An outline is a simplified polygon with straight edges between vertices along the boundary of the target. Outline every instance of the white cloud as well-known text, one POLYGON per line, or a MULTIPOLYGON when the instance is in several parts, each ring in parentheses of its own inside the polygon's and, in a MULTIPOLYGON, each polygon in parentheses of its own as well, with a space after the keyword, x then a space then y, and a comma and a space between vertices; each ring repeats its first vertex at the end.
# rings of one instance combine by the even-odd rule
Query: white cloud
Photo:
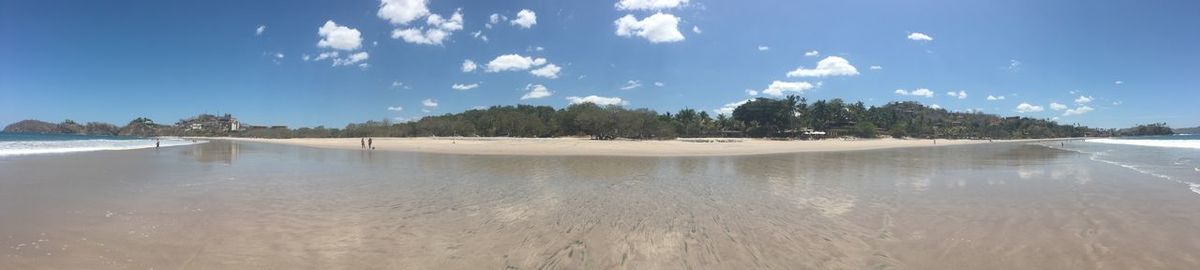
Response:
POLYGON ((537 69, 531 70, 530 73, 536 76, 554 79, 558 78, 558 74, 562 69, 558 66, 551 63, 537 69))
POLYGON ((1063 116, 1067 116, 1080 115, 1090 112, 1094 110, 1092 107, 1088 106, 1084 105, 1086 106, 1081 106, 1073 109, 1069 109, 1064 112, 1063 116))
POLYGON ((882 66, 874 65, 868 67, 870 68, 868 69, 873 70, 882 70, 883 68, 882 66))
POLYGON ((1056 111, 1068 109, 1068 106, 1064 105, 1065 104, 1060 104, 1056 102, 1052 102, 1050 105, 1050 109, 1056 111))
POLYGON ((361 63, 357 66, 362 70, 368 70, 371 65, 368 63, 361 63))
POLYGON ((516 16, 510 23, 513 25, 517 25, 523 28, 530 28, 537 23, 536 18, 536 13, 527 9, 523 9, 518 12, 516 16))
POLYGON ((335 51, 331 51, 333 52, 327 52, 319 53, 317 57, 313 58, 313 61, 320 61, 329 58, 334 58, 339 57, 339 52, 335 51))
POLYGON ((545 48, 541 46, 538 46, 533 50, 538 51, 544 51, 545 49, 545 48))
POLYGON ((1118 81, 1114 81, 1115 86, 1116 85, 1120 85, 1124 83, 1123 81, 1117 80, 1118 81))
POLYGON ((401 39, 409 43, 429 45, 441 45, 456 31, 463 30, 463 16, 460 10, 456 10, 449 19, 445 19, 441 15, 435 14, 429 15, 426 20, 427 27, 415 27, 403 29, 395 29, 390 36, 394 39, 401 39))
POLYGON ((351 51, 360 48, 362 40, 361 33, 356 29, 337 25, 334 21, 330 20, 318 29, 318 33, 322 38, 318 43, 318 47, 351 51))
POLYGON ((256 36, 262 35, 266 28, 265 25, 260 25, 256 28, 255 33, 256 36))
POLYGON ((733 112, 737 107, 752 100, 750 99, 740 101, 736 102, 728 103, 719 108, 714 110, 717 114, 722 115, 731 116, 733 112))
POLYGON ((452 85, 452 89, 462 91, 473 89, 479 87, 479 83, 475 83, 471 84, 454 84, 452 85))
MULTIPOLYGON (((614 23, 617 27, 616 31, 616 35, 624 37, 636 36, 645 38, 652 43, 673 42, 683 41, 685 38, 678 29, 679 18, 673 15, 660 12, 640 20, 636 19, 632 14, 617 19, 614 23)), ((692 30, 698 30, 697 27, 692 30)))
POLYGON ((998 96, 988 95, 986 99, 990 101, 1005 100, 1005 96, 1001 95, 1002 96, 998 96))
POLYGON ((439 105, 436 100, 430 99, 427 98, 422 101, 422 106, 432 108, 436 107, 439 105))
POLYGON ((390 111, 395 111, 400 112, 398 111, 403 111, 403 108, 400 106, 390 106, 386 109, 390 111))
POLYGON ((1093 99, 1091 96, 1079 96, 1078 98, 1073 101, 1077 104, 1083 105, 1082 104, 1090 103, 1093 99))
POLYGON ((760 92, 767 95, 776 96, 783 96, 785 92, 791 92, 802 93, 806 90, 814 88, 814 85, 807 82, 792 82, 780 81, 776 80, 771 83, 767 88, 760 92))
POLYGON ((547 63, 547 60, 543 58, 536 58, 523 56, 516 54, 507 54, 499 56, 487 63, 485 70, 487 72, 514 71, 520 71, 543 65, 547 63))
POLYGON ((382 0, 377 13, 378 17, 389 21, 390 23, 398 25, 405 25, 417 19, 424 17, 430 13, 427 7, 428 0, 382 0))
POLYGON ((745 93, 750 96, 755 96, 759 94, 759 93, 757 90, 753 89, 744 89, 745 93))
POLYGON ((928 98, 932 98, 934 94, 931 90, 925 88, 922 88, 911 91, 903 89, 898 89, 893 92, 900 95, 911 96, 922 96, 928 98))
POLYGON ((688 3, 690 0, 621 0, 614 6, 619 10, 659 10, 675 8, 688 3))
POLYGON ((804 53, 804 56, 818 56, 820 54, 819 51, 813 50, 814 51, 809 51, 804 53))
POLYGON ((1111 105, 1120 105, 1124 103, 1121 101, 1115 101, 1111 103, 1113 104, 1111 105))
POLYGON ((281 59, 285 57, 286 56, 282 53, 278 53, 278 52, 273 55, 276 59, 277 58, 281 59))
POLYGON ((657 81, 653 83, 656 87, 662 87, 666 85, 662 82, 657 82, 657 81))
POLYGON ((928 107, 930 108, 935 109, 943 109, 943 107, 937 104, 932 104, 928 107))
POLYGON ((472 72, 478 68, 477 64, 471 60, 467 59, 462 64, 461 68, 462 72, 472 72))
POLYGON ((1008 70, 1013 71, 1018 71, 1020 68, 1021 62, 1017 60, 1013 59, 1011 59, 1008 68, 1008 70))
POLYGON ((1019 113, 1039 112, 1044 111, 1044 108, 1041 106, 1032 105, 1027 103, 1021 103, 1016 107, 1016 111, 1019 113))
POLYGON ((369 59, 369 54, 366 52, 360 52, 351 54, 345 58, 333 58, 333 66, 341 66, 352 65, 359 62, 369 59))
POLYGON ((808 69, 801 67, 787 73, 787 77, 816 77, 839 76, 851 76, 858 75, 859 73, 856 68, 849 63, 846 59, 836 56, 829 56, 818 62, 816 68, 808 69))
POLYGON ((769 46, 762 45, 758 45, 760 46, 757 46, 757 50, 760 51, 766 51, 770 49, 769 46))
POLYGON ((394 81, 391 83, 391 87, 395 88, 396 87, 403 87, 404 89, 408 89, 410 88, 403 83, 403 82, 398 81, 394 81))
POLYGON ((628 104, 628 102, 618 97, 605 97, 592 95, 585 97, 580 97, 574 96, 566 97, 570 104, 591 103, 602 106, 609 105, 624 105, 628 104))
POLYGON ((701 34, 702 32, 702 30, 697 26, 693 26, 692 31, 693 32, 697 34, 701 34))
POLYGON ((958 98, 959 99, 966 99, 967 97, 967 93, 966 95, 965 91, 959 90, 961 91, 955 92, 951 91, 946 93, 946 95, 958 98))
POLYGON ((625 86, 620 87, 621 90, 629 90, 641 87, 643 85, 637 80, 629 80, 625 86))
POLYGON ((492 25, 499 23, 502 19, 507 21, 507 17, 499 14, 494 13, 489 16, 489 20, 488 27, 489 29, 491 24, 492 25))
POLYGON ((537 99, 551 96, 553 93, 549 89, 544 86, 540 84, 528 84, 526 87, 527 92, 520 98, 521 100, 532 99, 537 99))
POLYGON ((932 41, 933 39, 932 37, 923 33, 915 32, 908 34, 907 38, 911 40, 922 41, 932 41))

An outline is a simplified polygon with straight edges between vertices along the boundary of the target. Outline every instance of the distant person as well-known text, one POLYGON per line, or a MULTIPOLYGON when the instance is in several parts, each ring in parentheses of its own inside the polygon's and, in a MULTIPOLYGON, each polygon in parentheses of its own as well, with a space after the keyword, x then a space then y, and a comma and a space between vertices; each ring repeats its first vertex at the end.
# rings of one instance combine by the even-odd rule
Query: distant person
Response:
POLYGON ((366 139, 364 138, 360 138, 360 148, 362 149, 366 149, 366 139))
POLYGON ((369 149, 374 150, 373 143, 373 138, 368 138, 367 140, 367 144, 369 149))
POLYGON ((160 140, 158 139, 156 139, 156 143, 155 147, 158 148, 160 147, 160 140))

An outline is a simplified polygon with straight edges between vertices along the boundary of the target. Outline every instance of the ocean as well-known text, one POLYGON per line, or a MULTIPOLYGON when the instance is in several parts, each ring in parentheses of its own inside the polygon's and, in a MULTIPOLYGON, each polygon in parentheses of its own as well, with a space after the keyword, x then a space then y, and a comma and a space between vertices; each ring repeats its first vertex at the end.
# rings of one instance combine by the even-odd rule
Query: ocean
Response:
MULTIPOLYGON (((0 157, 8 156, 42 154, 55 154, 79 152, 114 150, 123 150, 149 148, 155 147, 156 139, 135 137, 62 134, 0 133, 0 157)), ((187 145, 197 143, 190 140, 175 138, 157 139, 161 147, 187 145)))
POLYGON ((1124 168, 1143 174, 1168 181, 1175 182, 1190 189, 1200 195, 1200 135, 1192 134, 1178 134, 1178 135, 1088 139, 1083 140, 1083 143, 1075 142, 1060 143, 1057 147, 1053 142, 1046 145, 1087 154, 1091 160, 1124 168))

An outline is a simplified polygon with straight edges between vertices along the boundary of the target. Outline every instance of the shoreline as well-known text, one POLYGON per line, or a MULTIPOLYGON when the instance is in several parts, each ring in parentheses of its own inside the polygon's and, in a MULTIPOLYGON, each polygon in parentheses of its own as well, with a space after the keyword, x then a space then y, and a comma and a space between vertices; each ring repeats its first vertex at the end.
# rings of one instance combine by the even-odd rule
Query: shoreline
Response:
MULTIPOLYGON (((1073 140, 1078 138, 1031 139, 1008 140, 969 140, 931 139, 896 139, 892 138, 847 140, 843 139, 832 139, 805 141, 801 140, 778 140, 743 138, 686 138, 671 140, 598 140, 574 137, 546 138, 472 137, 421 137, 405 138, 387 137, 373 138, 376 151, 477 155, 550 156, 629 156, 652 157, 699 156, 742 156, 810 152, 837 152, 901 148, 1045 141, 1073 140)), ((331 149, 362 150, 359 138, 310 138, 276 139, 226 137, 184 137, 189 139, 222 140, 281 144, 331 149)))

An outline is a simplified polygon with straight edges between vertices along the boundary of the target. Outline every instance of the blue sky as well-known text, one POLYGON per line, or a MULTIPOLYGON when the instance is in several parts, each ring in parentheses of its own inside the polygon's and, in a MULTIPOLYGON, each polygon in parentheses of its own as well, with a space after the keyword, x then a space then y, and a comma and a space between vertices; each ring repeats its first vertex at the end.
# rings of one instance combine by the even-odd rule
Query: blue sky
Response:
POLYGON ((1164 122, 1177 127, 1200 125, 1200 52, 1200 3, 1193 1, 740 1, 669 0, 551 1, 422 1, 418 0, 288 1, 0 1, 0 124, 26 119, 100 121, 122 124, 140 115, 166 123, 200 113, 231 113, 247 123, 341 127, 348 123, 382 119, 410 119, 492 105, 530 104, 562 107, 580 99, 671 111, 687 107, 715 112, 730 103, 777 93, 802 95, 811 100, 841 98, 878 105, 897 100, 913 100, 957 111, 974 110, 1003 115, 1021 115, 1100 127, 1122 127, 1137 123, 1164 122), (478 68, 464 73, 464 60, 472 60, 478 68), (318 58, 335 51, 338 57, 318 58))

